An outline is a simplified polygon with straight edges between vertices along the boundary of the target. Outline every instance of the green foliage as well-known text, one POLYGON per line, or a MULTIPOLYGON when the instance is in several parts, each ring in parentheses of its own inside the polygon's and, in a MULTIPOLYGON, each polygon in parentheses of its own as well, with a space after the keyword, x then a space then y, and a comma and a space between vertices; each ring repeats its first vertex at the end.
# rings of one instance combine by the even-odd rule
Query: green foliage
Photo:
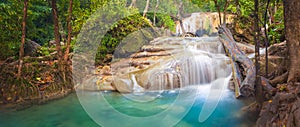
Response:
POLYGON ((281 5, 282 6, 278 6, 276 13, 274 14, 274 18, 273 18, 275 23, 271 24, 267 24, 270 25, 268 32, 268 36, 271 44, 279 43, 284 41, 285 40, 284 25, 283 12, 284 14, 283 10, 283 6, 281 5))
POLYGON ((28 9, 27 23, 26 29, 27 29, 26 37, 29 39, 34 41, 40 44, 41 45, 47 44, 53 37, 53 30, 52 13, 51 9, 52 10, 47 1, 34 0, 30 0, 32 1, 29 1, 28 9))
POLYGON ((8 57, 13 56, 18 54, 19 44, 19 43, 21 39, 21 32, 22 12, 22 6, 19 5, 23 3, 16 0, 12 0, 8 1, 5 0, 0 3, 0 32, 1 30, 0 39, 0 59, 5 59, 8 57))
POLYGON ((112 27, 105 35, 102 39, 96 56, 96 63, 101 63, 101 59, 102 61, 108 53, 113 53, 115 49, 124 38, 130 34, 143 28, 151 27, 151 26, 147 19, 146 19, 138 13, 137 14, 131 15, 113 24, 112 27))
POLYGON ((138 20, 134 19, 135 17, 130 18, 130 15, 134 14, 138 14, 137 10, 133 8, 127 8, 125 0, 112 0, 95 11, 89 18, 83 26, 80 33, 77 38, 74 51, 81 54, 82 52, 87 58, 91 60, 95 59, 95 53, 98 56, 105 56, 107 52, 111 52, 113 48, 117 45, 120 38, 125 36, 131 31, 138 27, 133 25, 140 25, 138 24, 134 24, 135 20, 143 24, 142 20, 139 18, 138 20), (129 17, 128 21, 122 20, 123 19, 129 17))
MULTIPOLYGON (((21 42, 22 27, 23 11, 23 1, 13 0, 5 1, 0 4, 0 28, 1 32, 0 39, 0 48, 1 46, 0 55, 1 53, 0 59, 5 59, 11 56, 18 56, 19 47, 21 42)), ((27 14, 26 27, 27 31, 26 32, 26 38, 34 41, 42 45, 46 43, 53 38, 53 26, 51 13, 51 9, 46 1, 34 0, 30 0, 29 2, 27 14)))
POLYGON ((268 32, 268 36, 271 44, 279 43, 284 41, 285 37, 284 36, 284 23, 276 23, 278 24, 273 24, 271 25, 269 30, 268 32))
MULTIPOLYGON (((175 23, 171 16, 166 14, 158 13, 157 12, 155 19, 156 17, 156 23, 154 25, 157 27, 168 29, 172 30, 170 31, 175 31, 175 23)), ((153 24, 154 22, 154 13, 147 13, 147 19, 149 19, 153 24)))
MULTIPOLYGON (((107 30, 107 33, 96 33, 88 37, 103 38, 99 50, 105 54, 109 52, 113 52, 114 47, 116 47, 122 38, 126 36, 130 33, 146 26, 150 26, 147 20, 148 18, 153 24, 154 10, 156 13, 156 22, 153 26, 166 28, 175 31, 175 21, 178 13, 179 0, 172 1, 168 0, 159 0, 159 5, 156 11, 156 7, 156 0, 151 0, 150 3, 146 19, 140 16, 143 12, 146 4, 146 0, 138 0, 136 3, 136 8, 127 8, 130 4, 132 0, 73 0, 72 29, 72 34, 74 38, 79 34, 85 23, 87 23, 89 27, 88 29, 84 28, 84 30, 102 28, 107 30), (115 17, 127 17, 113 24, 104 22, 115 22, 115 17), (99 23, 98 26, 93 26, 89 22, 95 22, 99 23), (133 12, 139 14, 128 17, 127 16, 133 12), (98 12, 108 12, 104 14, 98 14, 98 12)), ((18 56, 19 47, 21 39, 21 32, 23 12, 23 1, 17 0, 2 0, 0 3, 0 28, 1 32, 0 37, 0 59, 5 59, 11 56, 18 56)), ((28 5, 27 28, 26 38, 34 41, 42 45, 47 46, 49 41, 54 39, 53 30, 52 11, 50 1, 46 0, 30 0, 28 5)), ((274 10, 275 5, 277 11, 271 14, 273 20, 271 24, 269 22, 269 38, 273 44, 284 40, 283 8, 282 1, 271 0, 271 2, 269 10, 274 10)), ((216 12, 217 10, 214 4, 213 0, 182 0, 184 5, 184 14, 201 11, 206 12, 216 12)), ((238 23, 242 29, 251 29, 251 17, 254 5, 253 1, 243 0, 239 0, 241 15, 238 16, 238 23)), ((61 33, 67 34, 67 21, 69 4, 69 0, 59 0, 57 3, 60 26, 62 29, 61 33)), ((237 9, 234 1, 231 1, 227 9, 226 8, 227 13, 236 13, 237 9)), ((264 9, 265 5, 262 0, 261 7, 260 17, 263 18, 264 9)), ((222 11, 225 4, 224 0, 218 0, 222 11)), ((41 49, 41 55, 49 55, 49 52, 45 49, 41 49)))
POLYGON ((45 47, 41 47, 37 52, 42 56, 49 56, 50 54, 49 48, 45 47))
POLYGON ((13 42, 2 42, 4 41, 0 42, 0 55, 1 53, 0 58, 0 60, 4 60, 5 59, 12 56, 16 56, 18 55, 18 51, 17 53, 19 45, 17 43, 13 42))
POLYGON ((241 16, 249 17, 252 13, 253 15, 254 5, 254 1, 244 0, 240 0, 239 3, 240 1, 241 12, 241 16))

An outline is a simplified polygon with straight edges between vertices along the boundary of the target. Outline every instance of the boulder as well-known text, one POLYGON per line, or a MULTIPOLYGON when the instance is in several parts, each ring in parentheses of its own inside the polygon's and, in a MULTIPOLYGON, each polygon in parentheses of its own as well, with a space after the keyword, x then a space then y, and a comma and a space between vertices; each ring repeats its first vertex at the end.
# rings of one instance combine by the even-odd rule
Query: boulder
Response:
POLYGON ((41 46, 37 43, 33 41, 29 40, 28 39, 25 43, 24 48, 24 56, 37 56, 37 52, 38 50, 41 46))

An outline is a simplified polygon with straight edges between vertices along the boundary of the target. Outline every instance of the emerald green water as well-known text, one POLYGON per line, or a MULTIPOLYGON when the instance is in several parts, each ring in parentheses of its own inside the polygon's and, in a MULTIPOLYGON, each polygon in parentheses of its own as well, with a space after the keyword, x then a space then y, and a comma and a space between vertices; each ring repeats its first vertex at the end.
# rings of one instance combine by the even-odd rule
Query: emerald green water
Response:
MULTIPOLYGON (((77 95, 73 93, 65 98, 42 105, 39 105, 20 111, 0 110, 0 127, 99 127, 99 125, 92 120, 82 107, 78 99, 77 95)), ((253 121, 250 120, 251 116, 246 116, 241 109, 245 104, 239 100, 234 98, 234 93, 228 90, 226 90, 213 114, 203 123, 198 122, 198 118, 200 111, 205 99, 201 96, 197 97, 194 104, 188 113, 180 122, 175 125, 178 127, 201 127, 199 126, 208 127, 242 127, 253 126, 253 121)), ((90 104, 96 103, 94 99, 90 98, 96 98, 101 94, 103 95, 112 107, 122 113, 137 117, 144 117, 156 114, 166 109, 170 103, 173 103, 177 96, 176 93, 165 92, 158 98, 146 104, 144 103, 138 103, 130 101, 125 97, 118 93, 112 92, 100 93, 98 92, 92 92, 86 93, 87 95, 80 99, 86 99, 90 104)), ((103 120, 119 122, 117 116, 112 116, 108 111, 103 120)), ((101 111, 105 111, 105 107, 96 107, 101 111)), ((144 126, 155 126, 155 124, 147 124, 144 126)), ((123 124, 119 126, 125 127, 130 125, 123 124)))

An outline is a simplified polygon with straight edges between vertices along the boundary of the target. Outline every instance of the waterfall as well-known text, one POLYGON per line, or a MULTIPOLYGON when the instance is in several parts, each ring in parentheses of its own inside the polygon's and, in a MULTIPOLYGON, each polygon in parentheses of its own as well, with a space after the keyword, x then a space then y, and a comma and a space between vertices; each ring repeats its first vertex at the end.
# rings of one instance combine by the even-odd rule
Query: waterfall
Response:
POLYGON ((222 49, 221 51, 218 45, 216 49, 208 46, 212 45, 219 42, 205 42, 205 38, 200 38, 194 42, 188 43, 184 47, 180 53, 174 54, 172 59, 165 63, 158 69, 150 75, 151 90, 156 90, 154 89, 162 90, 178 88, 181 88, 186 86, 193 85, 206 84, 218 79, 218 78, 222 78, 226 77, 231 73, 231 69, 227 58, 222 49))
POLYGON ((119 67, 114 67, 117 69, 113 72, 120 72, 116 74, 114 79, 118 81, 115 84, 118 90, 125 88, 132 92, 137 93, 149 91, 156 91, 173 90, 177 88, 183 88, 187 86, 195 85, 208 84, 220 78, 224 78, 231 74, 231 69, 229 60, 226 56, 220 43, 218 37, 183 38, 175 37, 168 37, 164 38, 158 38, 151 42, 152 47, 149 45, 141 49, 144 51, 138 53, 131 58, 129 63, 134 63, 136 64, 147 63, 151 65, 143 65, 144 69, 136 69, 139 67, 128 66, 124 69, 120 69, 119 67), (146 52, 151 50, 150 49, 154 52, 146 52), (121 85, 127 85, 125 87, 121 85), (144 49, 147 47, 148 49, 144 49))

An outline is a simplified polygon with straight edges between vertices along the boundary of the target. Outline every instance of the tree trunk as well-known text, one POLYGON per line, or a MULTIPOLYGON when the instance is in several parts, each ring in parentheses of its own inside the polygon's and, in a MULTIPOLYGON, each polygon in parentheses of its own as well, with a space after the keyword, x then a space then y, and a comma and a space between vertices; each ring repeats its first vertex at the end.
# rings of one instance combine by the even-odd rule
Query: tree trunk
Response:
POLYGON ((255 4, 254 17, 254 27, 255 35, 254 33, 255 49, 255 74, 256 74, 255 78, 256 94, 256 100, 260 103, 258 104, 262 104, 264 100, 263 97, 263 93, 262 89, 260 73, 259 74, 260 66, 259 62, 260 54, 259 50, 260 44, 260 40, 259 36, 260 31, 259 24, 259 17, 258 12, 259 14, 259 7, 258 9, 259 4, 258 0, 254 0, 255 4))
POLYGON ((70 46, 71 40, 72 27, 71 23, 72 17, 72 12, 73 0, 70 0, 69 3, 69 7, 68 11, 69 11, 67 22, 68 26, 68 37, 67 41, 66 50, 64 56, 64 62, 67 63, 69 55, 70 46))
POLYGON ((268 48, 269 42, 268 35, 267 30, 268 32, 267 27, 268 13, 268 11, 270 0, 268 0, 267 3, 265 12, 264 17, 264 28, 265 42, 265 61, 266 59, 265 64, 265 75, 267 78, 268 74, 268 48))
POLYGON ((220 26, 222 23, 222 19, 221 12, 220 5, 219 5, 217 0, 214 0, 215 6, 217 9, 219 16, 219 20, 220 26))
POLYGON ((146 15, 148 11, 150 0, 147 0, 145 8, 143 13, 143 17, 146 17, 146 15))
POLYGON ((58 22, 59 28, 59 32, 61 39, 60 41, 64 43, 61 43, 64 45, 67 40, 66 34, 65 33, 64 28, 62 24, 62 22, 60 19, 58 22))
POLYGON ((132 0, 131 5, 130 3, 130 7, 135 7, 136 5, 136 0, 132 0))
POLYGON ((58 54, 58 58, 59 62, 61 62, 62 50, 61 51, 60 38, 59 30, 58 19, 58 14, 56 4, 56 0, 52 0, 52 11, 54 23, 54 33, 55 39, 56 49, 58 53, 56 54, 58 54))
MULTIPOLYGON (((58 69, 60 72, 60 73, 64 74, 64 68, 63 64, 62 51, 60 43, 59 25, 58 22, 58 15, 56 3, 56 0, 52 0, 52 11, 54 23, 54 31, 55 41, 57 53, 58 63, 58 69)), ((64 80, 65 82, 65 76, 63 76, 64 80)))
POLYGON ((230 0, 225 0, 225 3, 223 13, 223 24, 226 24, 226 12, 227 14, 226 10, 230 2, 230 0))
POLYGON ((289 61, 289 71, 288 78, 287 81, 289 82, 287 83, 300 81, 300 60, 298 56, 300 56, 300 11, 299 9, 300 5, 300 1, 298 0, 285 0, 283 1, 284 5, 284 9, 285 31, 287 43, 288 51, 289 57, 288 55, 289 61))
POLYGON ((23 58, 24 54, 24 47, 26 36, 26 26, 27 12, 28 0, 24 0, 23 16, 22 25, 22 33, 21 44, 19 54, 19 61, 18 72, 17 76, 19 80, 20 79, 22 71, 23 58))

